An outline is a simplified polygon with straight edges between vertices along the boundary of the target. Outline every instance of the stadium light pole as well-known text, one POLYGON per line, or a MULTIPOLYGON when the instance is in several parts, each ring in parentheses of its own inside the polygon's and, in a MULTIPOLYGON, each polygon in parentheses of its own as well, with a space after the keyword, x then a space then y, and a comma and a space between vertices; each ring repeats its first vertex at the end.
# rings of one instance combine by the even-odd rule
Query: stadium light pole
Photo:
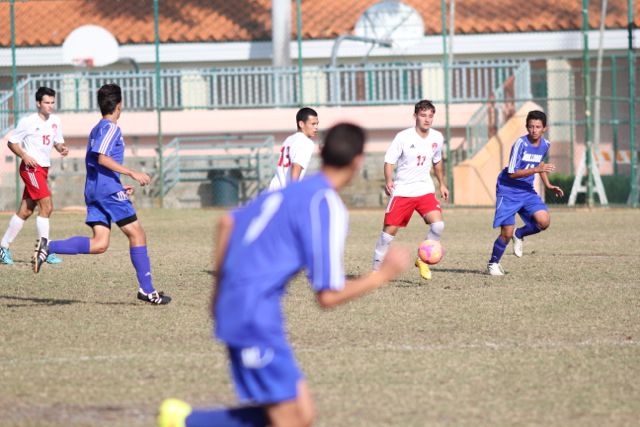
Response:
POLYGON ((446 152, 447 156, 446 161, 446 172, 447 186, 449 189, 449 202, 454 204, 454 191, 452 170, 451 169, 452 165, 450 141, 451 137, 449 109, 449 51, 447 47, 446 16, 446 0, 441 0, 441 16, 442 28, 443 50, 444 76, 445 127, 446 139, 446 152))
POLYGON ((163 208, 164 188, 164 168, 163 155, 162 132, 161 107, 161 90, 160 71, 159 48, 159 4, 158 0, 154 0, 153 4, 154 8, 154 21, 155 43, 155 71, 156 83, 155 87, 156 97, 157 125, 157 146, 159 162, 159 200, 160 208, 163 208))
POLYGON ((635 100, 636 80, 634 63, 633 42, 634 15, 633 6, 633 0, 628 0, 628 49, 627 53, 628 61, 629 87, 629 133, 630 155, 631 164, 630 171, 630 191, 628 204, 634 207, 638 207, 639 202, 638 197, 637 162, 638 162, 635 137, 636 117, 635 100))
MULTIPOLYGON (((10 21, 11 43, 12 65, 12 78, 13 100, 13 107, 14 125, 17 125, 19 116, 17 85, 17 74, 16 51, 15 17, 15 0, 11 0, 10 5, 10 21)), ((15 155, 15 177, 16 193, 15 198, 16 210, 19 209, 21 201, 21 195, 19 194, 20 180, 19 168, 20 164, 19 157, 15 155)))
POLYGON ((592 128, 591 89, 588 33, 589 29, 588 14, 588 0, 582 0, 582 17, 583 47, 583 76, 584 88, 585 110, 585 139, 586 143, 585 152, 585 161, 587 172, 587 181, 586 185, 587 191, 587 206, 592 207, 594 203, 593 197, 592 156, 592 128))

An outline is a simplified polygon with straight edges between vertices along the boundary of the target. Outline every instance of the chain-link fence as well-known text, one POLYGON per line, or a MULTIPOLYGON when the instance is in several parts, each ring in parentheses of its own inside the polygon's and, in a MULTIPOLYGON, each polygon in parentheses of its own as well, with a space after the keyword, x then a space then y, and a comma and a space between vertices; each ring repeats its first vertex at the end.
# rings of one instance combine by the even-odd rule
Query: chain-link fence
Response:
MULTIPOLYGON (((549 160, 557 165, 560 178, 570 182, 584 153, 587 123, 582 58, 571 57, 456 60, 450 67, 450 87, 445 98, 443 62, 408 60, 378 56, 357 63, 345 61, 342 65, 319 64, 274 68, 262 61, 236 61, 227 66, 212 60, 204 67, 197 51, 198 43, 210 43, 217 36, 206 32, 206 2, 155 2, 151 0, 127 2, 41 1, 0 1, 0 137, 5 136, 19 118, 35 111, 34 93, 38 86, 45 85, 57 90, 57 108, 64 116, 63 126, 74 149, 69 158, 62 160, 53 152, 52 186, 65 189, 65 196, 56 200, 56 205, 79 204, 83 176, 83 147, 92 122, 99 118, 95 95, 97 88, 107 82, 116 82, 123 88, 125 109, 138 115, 136 120, 157 123, 142 134, 126 133, 130 164, 153 175, 155 182, 165 182, 172 177, 184 185, 201 186, 178 173, 170 159, 161 158, 173 139, 194 132, 190 125, 168 131, 165 117, 169 114, 216 110, 294 108, 303 105, 331 107, 398 105, 406 110, 419 98, 431 98, 440 106, 447 97, 450 103, 475 105, 477 109, 463 124, 452 128, 452 136, 462 142, 451 150, 453 166, 472 157, 525 101, 533 101, 549 114, 548 137, 553 142, 549 160), (73 27, 84 24, 81 14, 92 7, 94 23, 111 29, 121 43, 118 60, 106 67, 95 68, 98 58, 75 58, 78 67, 60 64, 66 33, 33 22, 53 16, 73 27), (156 21, 163 52, 180 51, 187 59, 179 64, 167 62, 160 53, 158 68, 155 63, 156 21), (177 43, 171 32, 189 32, 195 28, 203 31, 189 43, 177 43), (185 16, 184 10, 191 10, 193 17, 185 16)), ((635 73, 635 83, 640 80, 639 56, 618 52, 604 56, 600 97, 595 97, 597 68, 593 55, 590 64, 592 100, 599 103, 599 114, 592 114, 595 152, 602 175, 616 177, 606 190, 620 195, 609 199, 620 203, 629 190, 634 136, 636 151, 640 137, 631 108, 638 114, 638 83, 632 94, 630 72, 635 73)), ((2 142, 0 146, 0 209, 13 209, 21 192, 21 182, 17 178, 15 157, 2 142)), ((234 7, 255 13, 255 26, 263 28, 262 37, 269 38, 266 23, 271 17, 265 2, 244 2, 234 7)), ((243 176, 221 175, 211 166, 207 183, 243 180, 243 176)), ((166 190, 153 189, 146 194, 151 205, 151 199, 166 196, 166 190)), ((233 21, 239 11, 224 10, 233 21)), ((367 180, 381 179, 378 174, 367 173, 367 180)), ((236 45, 239 50, 252 47, 236 45)))

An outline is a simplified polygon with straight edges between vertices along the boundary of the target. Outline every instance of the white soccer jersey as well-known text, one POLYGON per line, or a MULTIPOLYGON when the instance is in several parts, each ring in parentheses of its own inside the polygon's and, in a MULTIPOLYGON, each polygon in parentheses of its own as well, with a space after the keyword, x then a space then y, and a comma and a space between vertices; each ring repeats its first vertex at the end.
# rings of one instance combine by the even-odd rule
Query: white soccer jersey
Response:
POLYGON ((50 158, 51 154, 51 150, 54 144, 60 144, 64 143, 60 119, 52 113, 46 121, 41 118, 38 113, 34 113, 20 120, 16 128, 10 138, 10 143, 21 144, 23 149, 27 154, 35 159, 39 166, 44 167, 50 167, 51 163, 50 158))
POLYGON ((313 141, 301 132, 298 132, 285 139, 282 145, 278 162, 276 169, 275 175, 272 179, 269 186, 269 190, 276 190, 285 187, 291 180, 291 167, 293 163, 300 165, 302 169, 299 179, 303 178, 307 169, 314 149, 314 145, 313 141))
POLYGON ((430 174, 432 165, 442 160, 442 148, 444 140, 442 133, 431 128, 426 138, 422 138, 417 132, 414 126, 398 133, 387 150, 385 156, 385 163, 396 165, 393 196, 410 197, 416 197, 435 192, 434 184, 430 174))

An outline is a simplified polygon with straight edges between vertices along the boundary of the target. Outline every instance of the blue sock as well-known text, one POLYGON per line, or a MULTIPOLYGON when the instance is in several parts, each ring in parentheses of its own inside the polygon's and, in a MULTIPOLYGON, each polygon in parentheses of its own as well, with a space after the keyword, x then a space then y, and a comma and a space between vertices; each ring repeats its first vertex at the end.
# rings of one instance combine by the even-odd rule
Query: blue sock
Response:
POLYGON ((264 427, 268 425, 269 421, 267 413, 263 407, 257 406, 245 407, 229 409, 207 410, 195 410, 186 418, 185 423, 186 427, 216 427, 220 426, 229 427, 264 427))
POLYGON ((64 240, 49 241, 49 252, 59 254, 90 254, 90 238, 88 237, 75 236, 64 240))
POLYGON ((147 252, 147 246, 130 247, 130 255, 131 261, 135 269, 140 288, 147 294, 154 291, 152 280, 150 262, 147 252))
POLYGON ((526 223, 523 227, 516 229, 515 234, 516 237, 520 239, 524 238, 526 236, 536 234, 540 232, 541 231, 535 223, 526 223))
POLYGON ((489 262, 492 263, 499 263, 501 258, 503 255, 507 246, 507 242, 504 242, 500 236, 494 242, 492 254, 489 262))

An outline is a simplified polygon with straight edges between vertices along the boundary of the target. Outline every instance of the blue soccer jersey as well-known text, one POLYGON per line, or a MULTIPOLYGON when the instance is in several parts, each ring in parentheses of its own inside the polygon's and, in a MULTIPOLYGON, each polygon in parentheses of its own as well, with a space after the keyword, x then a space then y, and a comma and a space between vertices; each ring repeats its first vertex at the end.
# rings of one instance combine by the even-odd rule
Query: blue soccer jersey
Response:
POLYGON ((234 225, 219 276, 219 286, 216 307, 216 336, 230 346, 244 347, 267 344, 273 346, 286 345, 286 340, 281 302, 289 280, 301 270, 306 269, 308 278, 314 291, 337 290, 344 288, 343 251, 348 225, 348 214, 340 198, 323 174, 317 174, 280 190, 264 193, 251 203, 233 212, 234 225))
POLYGON ((103 199, 123 190, 123 186, 120 181, 120 174, 102 166, 98 162, 98 158, 101 153, 110 157, 118 163, 123 165, 125 144, 119 127, 110 120, 102 119, 91 131, 88 141, 85 163, 86 167, 85 198, 87 202, 103 199))
POLYGON ((512 178, 508 175, 515 173, 518 170, 528 169, 537 167, 543 160, 549 149, 551 143, 542 137, 539 144, 535 146, 530 143, 527 135, 521 137, 516 141, 511 150, 508 166, 503 169, 498 178, 497 185, 499 192, 518 192, 523 190, 533 192, 534 175, 518 178, 512 178))

